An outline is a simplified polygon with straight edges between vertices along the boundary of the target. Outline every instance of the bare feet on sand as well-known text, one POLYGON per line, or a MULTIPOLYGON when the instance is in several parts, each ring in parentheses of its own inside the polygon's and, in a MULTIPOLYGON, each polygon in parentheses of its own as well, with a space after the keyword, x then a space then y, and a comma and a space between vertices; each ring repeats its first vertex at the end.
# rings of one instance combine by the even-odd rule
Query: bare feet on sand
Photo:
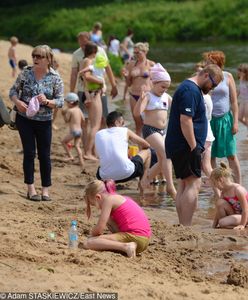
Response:
POLYGON ((74 161, 74 157, 69 157, 67 158, 64 159, 65 162, 74 161))
POLYGON ((86 160, 89 160, 98 161, 98 158, 96 156, 92 155, 85 155, 82 157, 86 160))
POLYGON ((140 189, 142 188, 143 193, 145 189, 147 189, 150 185, 150 181, 148 175, 143 175, 143 176, 140 181, 140 186, 139 184, 140 189))
POLYGON ((144 196, 144 190, 141 184, 141 180, 139 180, 138 184, 138 188, 140 192, 140 197, 143 198, 144 196))
POLYGON ((129 242, 131 243, 127 243, 125 244, 126 248, 126 253, 129 258, 135 258, 136 256, 136 252, 137 244, 134 242, 129 242))
POLYGON ((173 199, 174 201, 176 198, 177 193, 175 189, 176 188, 171 188, 167 187, 166 190, 167 194, 171 196, 173 199))
POLYGON ((57 125, 53 124, 52 125, 53 130, 58 130, 59 129, 57 125))

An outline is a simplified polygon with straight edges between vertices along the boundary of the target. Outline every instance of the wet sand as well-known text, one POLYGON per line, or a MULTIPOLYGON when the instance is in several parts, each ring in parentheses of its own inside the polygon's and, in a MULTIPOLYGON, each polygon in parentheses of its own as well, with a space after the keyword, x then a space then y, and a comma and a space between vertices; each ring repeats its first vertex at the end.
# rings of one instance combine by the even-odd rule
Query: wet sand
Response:
MULTIPOLYGON (((94 210, 92 218, 89 222, 85 214, 85 205, 82 198, 84 187, 93 178, 97 167, 96 163, 86 162, 86 172, 81 174, 78 162, 64 163, 65 154, 60 142, 67 129, 59 113, 57 123, 59 130, 53 132, 52 160, 53 164, 53 185, 51 189, 52 203, 36 203, 26 200, 26 190, 23 183, 21 146, 17 131, 12 131, 6 125, 0 129, 0 176, 1 180, 0 191, 1 218, 0 229, 1 242, 0 247, 0 291, 36 291, 118 292, 120 299, 243 299, 247 299, 248 289, 248 231, 239 234, 232 230, 211 230, 211 209, 208 213, 200 207, 194 218, 194 224, 190 229, 177 225, 177 218, 174 206, 170 199, 165 198, 161 206, 161 199, 151 193, 141 202, 151 221, 153 236, 149 249, 134 259, 129 259, 120 253, 87 251, 82 250, 70 251, 67 246, 67 233, 71 219, 78 219, 78 228, 81 241, 88 236, 92 225, 96 223, 98 212, 94 210), (55 238, 51 239, 50 233, 54 233, 55 238)), ((8 91, 13 82, 7 56, 8 42, 0 41, 0 56, 2 69, 0 83, 0 92, 6 103, 10 104, 8 97, 8 91)), ((60 66, 59 71, 65 82, 65 91, 68 91, 71 55, 67 54, 58 54, 60 66)), ((133 195, 138 201, 137 181, 122 185, 120 193, 133 195)), ((19 58, 25 58, 31 63, 30 55, 32 48, 24 45, 18 45, 17 52, 19 58)), ((39 172, 34 173, 39 188, 39 172)))

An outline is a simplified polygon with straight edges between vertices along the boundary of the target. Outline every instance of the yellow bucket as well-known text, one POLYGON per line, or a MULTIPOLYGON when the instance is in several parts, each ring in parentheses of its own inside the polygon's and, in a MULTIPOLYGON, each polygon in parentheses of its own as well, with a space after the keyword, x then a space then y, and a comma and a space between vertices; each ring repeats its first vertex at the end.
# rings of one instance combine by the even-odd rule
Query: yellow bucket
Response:
POLYGON ((128 148, 128 157, 131 158, 138 154, 139 150, 138 146, 130 145, 128 148))

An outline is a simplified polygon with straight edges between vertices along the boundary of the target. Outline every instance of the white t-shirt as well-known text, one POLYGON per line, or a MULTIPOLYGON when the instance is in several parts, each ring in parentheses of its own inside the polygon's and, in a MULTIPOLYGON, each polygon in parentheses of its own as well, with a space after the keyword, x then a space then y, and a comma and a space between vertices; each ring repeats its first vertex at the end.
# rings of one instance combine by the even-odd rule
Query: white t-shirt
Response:
POLYGON ((119 56, 119 52, 120 44, 119 40, 115 39, 113 39, 110 43, 110 45, 108 49, 109 52, 117 56, 119 56))
POLYGON ((211 97, 209 94, 203 95, 203 96, 206 109, 206 117, 208 121, 208 128, 206 141, 212 142, 216 139, 215 138, 212 131, 210 123, 212 116, 213 105, 211 97))
MULTIPOLYGON (((132 58, 134 49, 134 44, 131 38, 131 37, 128 36, 124 38, 123 43, 124 44, 125 44, 127 49, 129 52, 129 53, 131 56, 132 58)), ((122 49, 121 53, 122 56, 127 53, 123 50, 122 49)))
POLYGON ((104 180, 110 179, 117 180, 121 180, 127 178, 132 175, 135 169, 134 163, 128 158, 128 137, 127 135, 128 129, 124 127, 112 127, 110 128, 102 129, 96 133, 95 142, 96 151, 99 157, 100 161, 100 170, 99 168, 100 177, 104 180))

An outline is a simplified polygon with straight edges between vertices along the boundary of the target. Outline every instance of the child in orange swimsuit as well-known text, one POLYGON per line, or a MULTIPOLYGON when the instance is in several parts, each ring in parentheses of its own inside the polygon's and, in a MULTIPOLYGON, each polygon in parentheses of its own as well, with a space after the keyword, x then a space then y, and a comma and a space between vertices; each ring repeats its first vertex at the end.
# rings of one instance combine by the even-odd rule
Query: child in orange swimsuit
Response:
POLYGON ((233 182, 231 170, 227 166, 224 162, 220 162, 220 167, 215 168, 212 172, 210 178, 214 187, 218 188, 221 192, 221 197, 217 200, 216 207, 216 213, 213 224, 214 228, 218 227, 225 228, 232 228, 242 230, 248 225, 248 193, 244 187, 239 184, 233 182))

